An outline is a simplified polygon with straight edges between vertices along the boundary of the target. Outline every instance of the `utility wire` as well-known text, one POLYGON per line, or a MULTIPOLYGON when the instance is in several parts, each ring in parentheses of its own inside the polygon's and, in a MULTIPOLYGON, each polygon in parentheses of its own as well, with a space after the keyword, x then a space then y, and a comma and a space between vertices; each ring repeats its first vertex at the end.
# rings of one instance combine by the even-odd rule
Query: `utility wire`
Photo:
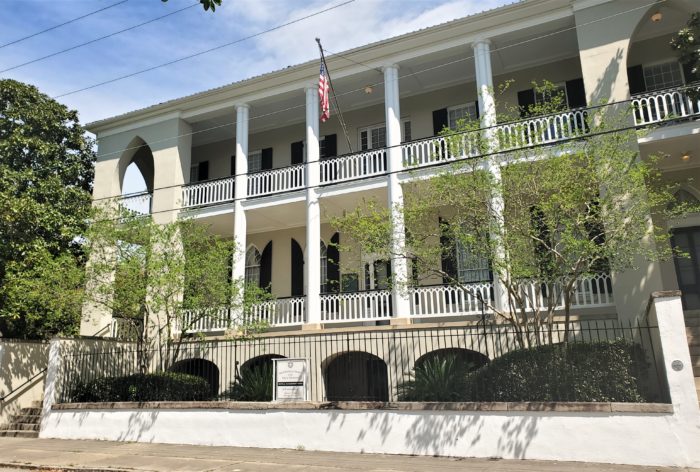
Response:
MULTIPOLYGON (((584 26, 615 17, 657 4, 667 0, 661 0, 658 2, 654 2, 593 20, 574 27, 569 27, 516 43, 498 48, 491 49, 491 53, 499 51, 520 45, 531 43, 533 41, 546 38, 584 26)), ((151 144, 156 144, 184 137, 197 135, 222 128, 236 125, 236 121, 232 121, 225 123, 216 125, 200 130, 181 134, 158 140, 152 141, 151 144)), ((474 59, 473 55, 458 59, 399 76, 399 80, 437 69, 467 60, 474 59)), ((258 119, 305 107, 305 103, 303 103, 270 112, 250 117, 249 120, 258 119)), ((99 155, 102 157, 120 154, 130 150, 136 150, 142 146, 132 146, 118 151, 114 151, 99 155)), ((354 89, 339 93, 338 96, 342 96, 363 91, 365 87, 354 89)), ((372 87, 383 85, 384 81, 379 81, 368 85, 372 87)), ((400 40, 402 38, 395 38, 395 39, 382 43, 382 46, 388 43, 400 40)), ((366 64, 355 62, 358 64, 362 64, 370 70, 377 70, 366 64)), ((380 45, 376 45, 372 47, 377 47, 380 45)), ((98 137, 97 142, 101 140, 98 137)))
POLYGON ((100 41, 120 34, 125 32, 130 31, 162 19, 176 14, 193 7, 201 5, 197 2, 185 7, 155 18, 114 32, 73 46, 26 62, 18 64, 0 71, 0 73, 4 73, 60 55, 100 41))
POLYGON ((74 18, 62 23, 53 26, 21 38, 0 45, 0 48, 15 44, 53 30, 101 12, 125 3, 130 0, 123 0, 78 17, 74 18))
POLYGON ((353 152, 351 142, 348 134, 347 127, 342 114, 342 111, 338 102, 336 94, 328 67, 320 40, 320 38, 316 38, 320 52, 321 56, 321 60, 324 65, 324 69, 329 82, 330 90, 333 96, 333 101, 337 110, 338 114, 338 118, 344 133, 348 147, 351 153, 353 152))
POLYGON ((196 57, 230 46, 234 45, 265 34, 322 14, 338 8, 356 1, 357 0, 347 0, 343 2, 324 9, 259 32, 254 34, 195 53, 191 54, 163 63, 108 80, 57 95, 51 98, 56 99, 99 87, 100 86, 112 83, 135 76, 196 57))

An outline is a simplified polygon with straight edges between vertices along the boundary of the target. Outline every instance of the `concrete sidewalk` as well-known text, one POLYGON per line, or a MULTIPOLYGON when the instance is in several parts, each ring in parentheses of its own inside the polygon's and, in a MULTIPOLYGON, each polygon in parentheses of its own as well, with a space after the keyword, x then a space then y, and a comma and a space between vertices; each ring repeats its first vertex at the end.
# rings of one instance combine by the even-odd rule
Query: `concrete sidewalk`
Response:
POLYGON ((625 466, 586 463, 443 458, 318 452, 285 450, 157 444, 39 439, 0 438, 0 471, 15 471, 27 467, 44 469, 65 467, 99 472, 106 471, 170 471, 257 472, 282 470, 322 472, 370 471, 395 472, 453 471, 468 472, 523 472, 527 471, 550 472, 583 471, 614 472, 621 471, 690 471, 699 469, 680 469, 653 467, 625 466))

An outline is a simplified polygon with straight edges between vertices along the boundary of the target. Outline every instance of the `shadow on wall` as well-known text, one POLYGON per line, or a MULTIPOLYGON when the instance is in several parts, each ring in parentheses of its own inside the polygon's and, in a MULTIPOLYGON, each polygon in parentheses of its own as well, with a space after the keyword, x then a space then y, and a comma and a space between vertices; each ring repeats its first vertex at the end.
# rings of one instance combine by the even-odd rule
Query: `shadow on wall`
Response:
POLYGON ((0 424, 6 422, 10 415, 18 413, 21 408, 30 406, 32 401, 37 401, 42 398, 45 372, 48 362, 48 343, 37 341, 12 341, 0 340, 0 397, 4 397, 0 404, 0 424))
POLYGON ((613 91, 613 85, 617 82, 621 64, 624 55, 622 49, 618 48, 614 56, 610 60, 602 76, 598 81, 591 97, 593 98, 593 103, 588 104, 592 106, 599 105, 602 100, 606 100, 609 101, 613 91))

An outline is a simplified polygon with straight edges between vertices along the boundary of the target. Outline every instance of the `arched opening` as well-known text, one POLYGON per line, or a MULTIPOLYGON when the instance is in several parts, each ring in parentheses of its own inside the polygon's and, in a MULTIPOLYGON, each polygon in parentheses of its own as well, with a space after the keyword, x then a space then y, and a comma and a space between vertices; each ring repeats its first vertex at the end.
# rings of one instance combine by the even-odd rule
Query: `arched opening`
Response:
POLYGON ((463 348, 445 348, 432 351, 425 354, 416 360, 415 364, 415 368, 425 368, 427 362, 441 361, 448 359, 454 359, 455 363, 462 369, 468 372, 478 369, 489 362, 489 358, 483 354, 479 352, 463 348))
POLYGON ((248 360, 239 367, 237 367, 234 377, 228 388, 222 395, 225 398, 236 401, 272 401, 273 377, 273 359, 278 359, 286 357, 278 354, 267 354, 254 357, 248 360))
POLYGON ((154 161, 152 151, 142 138, 136 137, 130 142, 120 160, 119 167, 119 175, 122 200, 122 207, 140 214, 150 214, 150 196, 153 192, 154 184, 154 161))
POLYGON ((268 368, 272 369, 273 359, 279 359, 286 358, 286 356, 275 354, 267 354, 254 357, 248 360, 242 364, 239 370, 240 372, 247 371, 264 368, 268 368))
POLYGON ((261 257, 260 251, 253 245, 251 245, 246 252, 245 265, 245 283, 248 284, 258 286, 260 285, 260 279, 261 257))
POLYGON ((386 362, 376 356, 365 352, 354 351, 339 354, 329 361, 324 371, 324 378, 326 390, 326 396, 329 401, 388 401, 388 374, 386 362))
POLYGON ((172 365, 169 370, 171 372, 183 373, 200 377, 206 380, 210 386, 212 397, 217 396, 219 391, 219 368, 213 362, 199 358, 192 358, 179 361, 172 365))

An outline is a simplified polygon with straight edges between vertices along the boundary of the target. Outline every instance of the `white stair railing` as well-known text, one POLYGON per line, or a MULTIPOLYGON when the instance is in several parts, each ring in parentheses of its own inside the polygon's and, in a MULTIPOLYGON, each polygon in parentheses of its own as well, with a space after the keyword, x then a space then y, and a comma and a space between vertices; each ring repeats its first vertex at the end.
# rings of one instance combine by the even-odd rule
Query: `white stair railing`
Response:
POLYGON ((234 196, 234 177, 201 182, 184 186, 182 190, 182 207, 184 208, 200 206, 232 201, 234 196))
POLYGON ((294 190, 303 188, 305 184, 305 168, 304 164, 301 164, 278 169, 261 171, 249 174, 247 179, 248 185, 248 197, 253 197, 273 194, 279 192, 294 190))
POLYGON ((385 290, 375 290, 375 291, 329 294, 321 295, 321 322, 323 323, 366 321, 390 319, 391 315, 391 291, 385 290))
POLYGON ((253 305, 250 309, 248 316, 251 321, 258 322, 264 322, 273 327, 299 325, 305 322, 305 297, 294 297, 292 298, 283 298, 264 302, 253 305))
POLYGON ((414 317, 446 316, 463 315, 475 315, 491 311, 486 306, 482 306, 482 300, 489 302, 493 286, 491 282, 467 284, 461 286, 432 286, 414 287, 409 289, 410 305, 410 314, 414 317))
POLYGON ((634 96, 632 102, 635 125, 639 126, 651 124, 675 118, 684 118, 700 114, 700 98, 693 99, 687 95, 689 88, 681 88, 634 96))
POLYGON ((357 178, 384 174, 387 171, 386 150, 382 149, 367 151, 329 159, 324 159, 319 162, 320 166, 320 179, 321 183, 339 182, 351 180, 357 178))
POLYGON ((124 196, 119 199, 119 204, 120 208, 139 215, 146 215, 151 213, 152 194, 147 192, 133 194, 124 196))

